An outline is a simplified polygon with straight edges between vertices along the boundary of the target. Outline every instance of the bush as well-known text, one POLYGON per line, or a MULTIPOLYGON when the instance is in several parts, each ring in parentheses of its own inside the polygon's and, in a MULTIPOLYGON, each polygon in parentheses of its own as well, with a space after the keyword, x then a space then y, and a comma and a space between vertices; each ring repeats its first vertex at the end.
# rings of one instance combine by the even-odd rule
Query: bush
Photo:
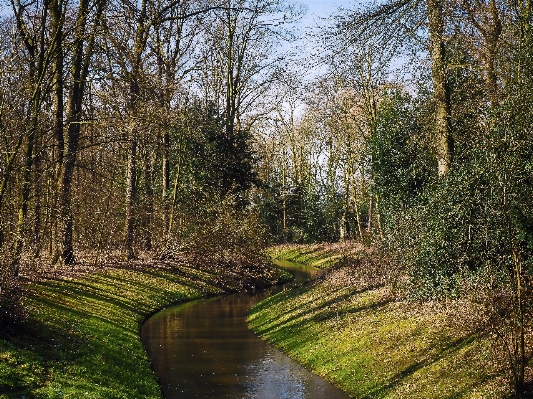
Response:
POLYGON ((517 110, 526 110, 530 105, 517 103, 516 99, 510 99, 498 108, 490 118, 489 129, 479 134, 475 145, 461 152, 461 163, 456 163, 447 176, 436 180, 426 188, 416 204, 403 212, 394 213, 388 238, 401 260, 406 266, 409 279, 406 285, 408 296, 418 300, 430 300, 446 298, 467 298, 489 316, 478 328, 491 330, 498 338, 508 358, 513 381, 517 389, 523 385, 525 365, 530 357, 525 341, 532 320, 531 305, 533 295, 530 282, 533 269, 533 152, 533 140, 527 127, 532 125, 531 114, 517 114, 517 110))
MULTIPOLYGON (((236 207, 232 197, 228 197, 203 208, 198 206, 197 214, 183 215, 182 222, 179 230, 171 239, 162 257, 179 258, 193 267, 217 273, 222 282, 227 275, 238 273, 242 275, 244 280, 241 288, 250 288, 255 285, 254 279, 265 275, 265 268, 270 268, 270 264, 267 259, 262 253, 269 242, 265 227, 261 224, 257 215, 250 210, 240 210, 236 207)), ((269 283, 265 279, 265 284, 269 283)))
POLYGON ((23 304, 23 300, 26 294, 18 279, 14 278, 3 278, 2 283, 0 286, 0 333, 5 333, 16 332, 17 328, 27 319, 27 312, 23 304))

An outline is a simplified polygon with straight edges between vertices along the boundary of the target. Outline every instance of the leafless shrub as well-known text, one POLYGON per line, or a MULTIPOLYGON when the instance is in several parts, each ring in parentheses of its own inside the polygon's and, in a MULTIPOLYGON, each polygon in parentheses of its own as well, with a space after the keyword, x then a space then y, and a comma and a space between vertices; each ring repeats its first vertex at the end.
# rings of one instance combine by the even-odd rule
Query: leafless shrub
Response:
POLYGON ((11 272, 11 257, 7 250, 0 254, 0 333, 7 331, 17 326, 27 318, 27 312, 23 304, 23 300, 26 294, 20 282, 19 278, 15 277, 11 272))
MULTIPOLYGON (((533 319, 533 295, 531 283, 528 278, 520 277, 505 276, 487 266, 475 274, 471 274, 461 279, 461 289, 460 298, 450 302, 447 310, 450 316, 450 320, 460 329, 484 334, 492 339, 493 360, 507 369, 511 383, 520 390, 524 389, 524 382, 528 375, 527 366, 533 355, 533 327, 529 321, 533 319)), ((521 392, 516 392, 519 397, 521 392)))
POLYGON ((160 256, 161 259, 179 259, 198 269, 206 269, 218 273, 221 279, 238 273, 245 277, 241 288, 250 288, 255 285, 254 278, 264 275, 265 270, 269 269, 269 263, 261 251, 267 246, 266 232, 253 212, 239 210, 232 203, 230 198, 223 202, 216 204, 216 208, 207 210, 201 224, 196 217, 183 218, 180 232, 181 236, 177 234, 170 239, 165 249, 160 256))
POLYGON ((354 286, 360 289, 373 288, 387 286, 392 294, 396 293, 395 288, 400 275, 397 265, 392 258, 386 256, 378 250, 367 248, 358 248, 357 252, 348 251, 335 266, 328 270, 324 275, 325 283, 331 286, 354 286))

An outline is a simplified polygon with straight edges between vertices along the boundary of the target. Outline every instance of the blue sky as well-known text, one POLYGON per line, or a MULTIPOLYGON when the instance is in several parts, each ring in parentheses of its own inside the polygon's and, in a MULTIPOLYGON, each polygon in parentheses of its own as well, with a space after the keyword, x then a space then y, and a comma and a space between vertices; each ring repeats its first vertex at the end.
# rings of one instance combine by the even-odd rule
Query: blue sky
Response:
MULTIPOLYGON (((348 8, 355 8, 355 4, 357 3, 357 0, 332 0, 328 1, 320 0, 295 0, 299 3, 304 4, 308 7, 308 13, 305 19, 311 21, 317 17, 327 17, 336 11, 339 7, 348 8)), ((358 3, 365 2, 365 0, 363 0, 358 3)))
POLYGON ((370 1, 368 0, 332 0, 328 1, 320 0, 291 0, 295 3, 304 5, 308 7, 307 13, 303 19, 298 24, 300 28, 314 28, 318 25, 322 25, 326 22, 321 20, 321 18, 327 18, 332 14, 337 12, 339 8, 351 9, 355 9, 357 4, 363 4, 370 1))
POLYGON ((329 15, 333 12, 340 6, 346 7, 350 5, 352 2, 348 0, 335 0, 331 1, 315 0, 301 0, 298 2, 307 5, 309 9, 308 16, 316 16, 325 17, 329 15))
MULTIPOLYGON (((325 25, 329 22, 321 20, 321 18, 327 18, 332 14, 337 12, 339 8, 354 9, 357 3, 365 2, 365 0, 332 0, 328 1, 320 0, 291 0, 295 3, 304 5, 308 7, 307 13, 301 21, 296 25, 300 28, 302 32, 306 32, 309 28, 313 29, 321 25, 325 25)), ((314 44, 304 35, 302 39, 297 42, 297 46, 301 55, 305 58, 313 52, 312 47, 314 44)))

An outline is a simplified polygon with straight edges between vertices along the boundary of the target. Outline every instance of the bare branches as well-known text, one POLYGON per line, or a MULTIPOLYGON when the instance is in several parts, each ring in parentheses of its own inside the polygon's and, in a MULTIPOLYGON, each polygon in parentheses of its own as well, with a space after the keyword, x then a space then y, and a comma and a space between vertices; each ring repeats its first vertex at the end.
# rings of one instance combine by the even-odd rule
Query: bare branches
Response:
POLYGON ((328 29, 324 35, 324 40, 335 43, 335 53, 342 53, 345 49, 361 46, 372 46, 379 47, 386 51, 398 51, 408 39, 417 41, 424 26, 425 16, 424 2, 420 0, 395 0, 357 11, 344 11, 334 16, 334 25, 328 29))

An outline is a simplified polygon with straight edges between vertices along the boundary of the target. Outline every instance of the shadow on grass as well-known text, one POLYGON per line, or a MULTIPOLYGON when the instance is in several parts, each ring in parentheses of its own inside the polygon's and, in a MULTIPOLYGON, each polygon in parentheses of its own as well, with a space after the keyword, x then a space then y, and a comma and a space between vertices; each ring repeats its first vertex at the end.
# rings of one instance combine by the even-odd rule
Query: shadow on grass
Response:
MULTIPOLYGON (((273 331, 284 328, 279 326, 284 326, 292 328, 297 328, 309 320, 318 322, 336 317, 362 312, 366 310, 374 310, 384 306, 391 302, 390 300, 381 301, 365 306, 347 309, 340 311, 332 310, 331 307, 337 303, 341 303, 355 296, 371 291, 378 287, 367 287, 360 289, 354 288, 339 296, 335 296, 325 302, 315 303, 317 299, 311 298, 304 302, 299 302, 298 310, 296 312, 288 306, 286 311, 281 313, 278 318, 279 322, 273 324, 267 328, 263 328, 265 324, 271 324, 270 319, 262 324, 258 324, 254 327, 260 330, 262 335, 267 335, 273 331), (299 323, 294 323, 297 319, 301 319, 299 323), (287 318, 283 317, 289 314, 292 315, 287 318)), ((308 291, 309 287, 301 287, 277 294, 260 303, 254 308, 250 314, 252 315, 273 306, 288 302, 295 298, 299 297, 304 293, 308 291)))
POLYGON ((109 398, 117 397, 116 392, 122 392, 119 397, 153 397, 158 395, 159 386, 147 382, 154 380, 149 368, 148 360, 138 337, 138 329, 144 315, 158 307, 166 305, 165 301, 176 302, 199 296, 215 287, 213 275, 188 270, 179 272, 173 268, 172 270, 135 270, 135 278, 129 279, 119 273, 110 274, 104 273, 90 274, 71 280, 52 278, 33 283, 28 291, 27 301, 31 308, 30 316, 23 324, 9 330, 5 329, 0 341, 0 396, 9 398, 60 397, 60 391, 70 390, 72 397, 79 397, 81 390, 88 386, 94 397, 109 398), (48 394, 42 393, 43 388, 48 394))
MULTIPOLYGON (((475 340, 476 334, 469 334, 467 335, 448 342, 438 350, 438 352, 432 355, 428 355, 425 359, 413 363, 397 373, 386 384, 374 389, 366 396, 362 399, 367 399, 379 397, 384 397, 392 392, 406 379, 410 377, 418 371, 426 367, 429 367, 434 364, 469 345, 475 340)), ((463 393, 459 392, 455 392, 449 396, 445 397, 450 399, 463 397, 463 393)))
MULTIPOLYGON (((361 332, 355 335, 362 334, 364 349, 358 354, 357 345, 352 346, 347 342, 338 342, 347 351, 354 351, 350 363, 351 371, 347 373, 352 374, 361 368, 369 372, 375 371, 376 381, 372 383, 366 383, 362 380, 358 387, 355 380, 351 377, 350 384, 355 383, 353 395, 364 398, 381 398, 396 393, 402 384, 416 380, 415 374, 421 370, 440 370, 441 366, 436 364, 446 364, 447 360, 459 356, 462 351, 472 345, 479 338, 477 333, 465 333, 453 338, 445 334, 441 336, 439 331, 421 332, 417 329, 403 335, 402 341, 409 342, 419 341, 421 345, 416 350, 416 357, 405 352, 405 358, 401 353, 401 346, 395 356, 399 356, 397 363, 392 363, 375 355, 396 344, 388 340, 380 347, 382 339, 386 338, 382 331, 388 331, 398 320, 391 319, 389 324, 386 318, 395 316, 389 314, 388 305, 394 301, 386 297, 377 297, 362 305, 350 300, 350 298, 379 288, 379 285, 362 289, 350 289, 345 292, 327 292, 321 296, 319 291, 307 297, 303 296, 309 289, 305 287, 279 294, 261 303, 254 309, 252 314, 266 312, 269 307, 275 312, 265 319, 260 319, 260 324, 251 323, 260 334, 280 345, 282 349, 290 354, 306 353, 310 360, 308 366, 324 368, 325 353, 318 351, 314 354, 306 352, 308 348, 313 348, 313 342, 318 340, 322 330, 330 331, 325 337, 332 339, 331 331, 334 327, 321 323, 338 318, 340 322, 334 321, 335 325, 342 326, 344 316, 361 315, 362 317, 349 318, 354 322, 362 320, 361 332), (364 313, 383 321, 374 327, 374 320, 369 323, 364 313), (371 342, 376 342, 376 351, 371 347, 366 346, 367 339, 371 342), (388 369, 392 364, 397 364, 392 376, 388 369), (379 331, 382 323, 386 330, 379 331), (424 337, 424 342, 419 340, 424 337)), ((483 387, 494 376, 482 374, 472 382, 475 385, 458 386, 441 397, 448 399, 460 398, 469 393, 476 386, 483 387)), ((332 362, 332 369, 339 370, 339 363, 332 362)))
MULTIPOLYGON (((0 353, 8 354, 7 357, 0 358, 0 392, 8 398, 35 398, 34 391, 46 384, 47 377, 53 369, 60 369, 65 365, 74 361, 78 356, 77 350, 83 343, 81 336, 64 323, 61 328, 55 323, 44 323, 31 317, 18 327, 16 334, 12 331, 7 335, 1 336, 0 353), (8 374, 2 373, 2 363, 12 371, 8 374)), ((49 308, 54 311, 60 311, 59 307, 49 308)))

